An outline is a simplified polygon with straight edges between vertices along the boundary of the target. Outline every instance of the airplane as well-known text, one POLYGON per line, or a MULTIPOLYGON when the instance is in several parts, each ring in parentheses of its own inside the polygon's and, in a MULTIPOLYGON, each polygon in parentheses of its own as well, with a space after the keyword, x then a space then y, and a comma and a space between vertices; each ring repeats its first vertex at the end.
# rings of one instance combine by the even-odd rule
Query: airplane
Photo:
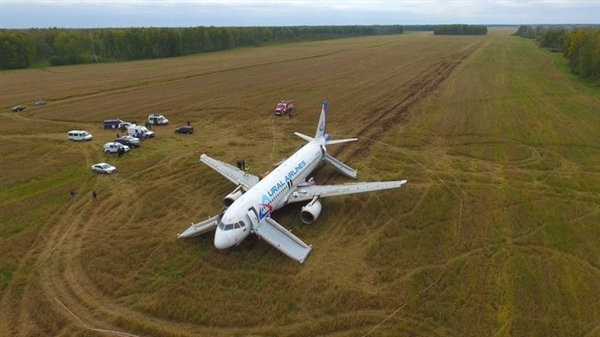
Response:
POLYGON ((238 186, 223 199, 224 207, 219 214, 199 223, 193 224, 182 233, 178 234, 178 238, 191 238, 208 232, 215 229, 214 246, 218 249, 226 249, 239 244, 252 233, 266 241, 285 255, 303 264, 313 248, 270 217, 273 212, 290 203, 310 201, 301 210, 301 221, 306 224, 311 224, 318 218, 322 209, 320 199, 327 197, 361 193, 402 187, 408 180, 380 182, 352 183, 337 185, 317 185, 312 178, 307 179, 314 169, 322 162, 330 165, 347 177, 355 179, 358 172, 327 153, 326 146, 355 141, 359 138, 331 140, 325 130, 328 107, 327 100, 322 105, 321 113, 314 138, 295 131, 295 135, 309 142, 291 156, 283 161, 263 178, 248 173, 242 168, 231 165, 212 158, 205 154, 201 154, 200 161, 216 171, 238 186))

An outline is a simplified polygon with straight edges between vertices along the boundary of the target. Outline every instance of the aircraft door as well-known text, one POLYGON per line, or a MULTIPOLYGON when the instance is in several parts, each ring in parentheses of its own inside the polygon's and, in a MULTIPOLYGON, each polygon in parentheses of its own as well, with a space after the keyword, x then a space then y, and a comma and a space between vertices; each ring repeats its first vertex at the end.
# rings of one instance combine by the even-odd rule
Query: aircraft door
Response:
POLYGON ((256 228, 256 225, 257 227, 259 221, 258 220, 257 214, 255 209, 252 206, 247 213, 248 218, 249 218, 252 229, 256 228))

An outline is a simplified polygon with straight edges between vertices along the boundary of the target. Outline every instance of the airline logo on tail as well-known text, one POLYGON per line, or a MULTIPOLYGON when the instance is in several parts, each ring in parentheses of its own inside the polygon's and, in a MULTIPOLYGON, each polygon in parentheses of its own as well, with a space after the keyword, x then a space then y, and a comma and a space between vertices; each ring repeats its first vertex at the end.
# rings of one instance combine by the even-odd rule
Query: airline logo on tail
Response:
POLYGON ((315 138, 317 138, 321 136, 324 136, 326 121, 327 113, 328 103, 329 102, 325 101, 322 106, 321 114, 315 138))

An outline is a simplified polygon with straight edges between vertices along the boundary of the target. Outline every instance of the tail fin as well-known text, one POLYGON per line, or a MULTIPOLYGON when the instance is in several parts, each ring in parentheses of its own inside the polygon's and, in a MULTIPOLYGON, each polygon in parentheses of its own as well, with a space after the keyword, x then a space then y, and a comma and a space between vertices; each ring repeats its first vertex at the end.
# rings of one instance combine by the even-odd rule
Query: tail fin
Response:
POLYGON ((326 136, 325 135, 326 119, 327 115, 328 103, 329 102, 325 101, 323 103, 320 117, 316 133, 314 138, 318 139, 318 138, 326 136))
POLYGON ((312 141, 315 139, 320 139, 320 137, 325 137, 325 145, 330 145, 343 143, 355 141, 359 138, 344 139, 336 140, 330 140, 328 135, 325 132, 326 120, 327 116, 328 102, 324 101, 322 108, 319 122, 316 133, 314 138, 303 134, 298 132, 295 132, 296 135, 310 143, 312 141))

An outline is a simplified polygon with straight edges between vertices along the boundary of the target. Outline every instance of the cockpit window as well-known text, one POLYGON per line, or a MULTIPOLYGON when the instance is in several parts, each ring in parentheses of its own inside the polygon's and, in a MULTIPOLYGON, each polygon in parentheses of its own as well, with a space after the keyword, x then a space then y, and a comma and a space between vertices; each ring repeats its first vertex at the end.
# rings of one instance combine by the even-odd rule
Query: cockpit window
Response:
POLYGON ((218 228, 222 230, 227 231, 234 229, 234 228, 237 229, 241 228, 245 226, 245 223, 242 221, 240 221, 234 224, 224 224, 223 222, 219 223, 218 228))

